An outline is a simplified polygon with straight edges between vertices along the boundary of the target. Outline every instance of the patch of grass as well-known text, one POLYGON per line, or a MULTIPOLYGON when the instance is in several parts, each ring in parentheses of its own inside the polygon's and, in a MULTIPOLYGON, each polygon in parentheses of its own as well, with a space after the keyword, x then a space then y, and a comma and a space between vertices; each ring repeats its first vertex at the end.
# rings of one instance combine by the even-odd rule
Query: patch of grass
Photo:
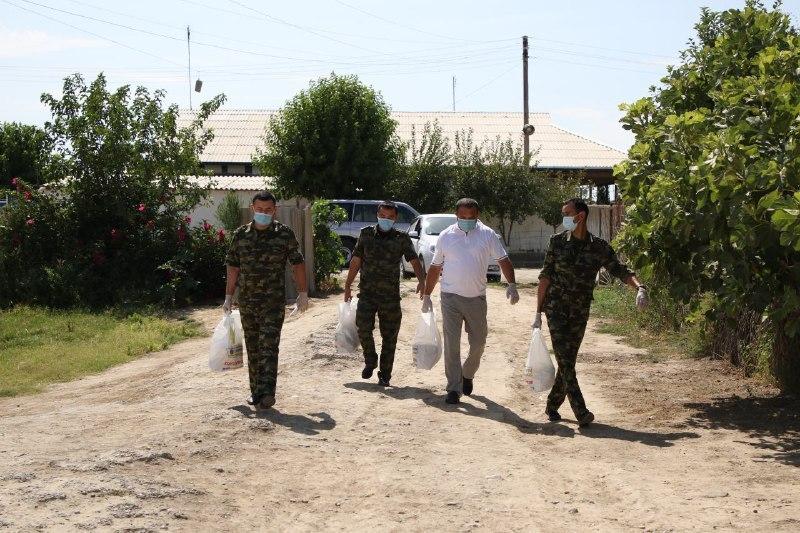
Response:
POLYGON ((648 354, 641 358, 655 362, 671 357, 682 357, 695 355, 702 350, 702 339, 693 326, 685 324, 683 311, 675 308, 675 304, 656 295, 651 296, 651 305, 644 311, 638 310, 635 305, 635 291, 625 286, 614 284, 595 288, 592 308, 592 317, 602 319, 598 331, 622 337, 632 346, 648 350, 648 354))
POLYGON ((67 381, 104 370, 112 366, 129 361, 146 353, 161 350, 181 340, 202 334, 202 329, 194 321, 169 319, 147 314, 130 314, 126 316, 111 312, 101 313, 71 310, 64 311, 30 307, 18 307, 0 312, 0 396, 12 396, 40 392, 47 384, 67 381))

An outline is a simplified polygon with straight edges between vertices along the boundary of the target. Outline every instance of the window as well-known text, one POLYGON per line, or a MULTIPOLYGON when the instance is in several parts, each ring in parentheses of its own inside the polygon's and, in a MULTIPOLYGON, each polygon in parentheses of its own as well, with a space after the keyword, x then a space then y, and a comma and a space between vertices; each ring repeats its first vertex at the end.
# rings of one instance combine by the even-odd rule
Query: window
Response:
POLYGON ((418 215, 405 206, 399 205, 398 208, 398 218, 397 223, 410 224, 418 215))
POLYGON ((222 164, 221 167, 221 175, 228 175, 228 165, 226 164, 222 164))
POLYGON ((353 218, 353 203, 349 202, 333 202, 332 204, 344 209, 347 214, 346 222, 350 222, 353 218))
POLYGON ((245 164, 244 167, 244 174, 247 175, 252 175, 253 173, 253 165, 251 164, 245 164))
POLYGON ((353 220, 355 222, 362 222, 373 223, 377 222, 377 204, 362 204, 360 203, 355 205, 353 220))
POLYGON ((423 226, 425 234, 430 235, 439 235, 442 231, 456 222, 456 217, 452 216, 453 217, 434 217, 425 219, 423 226))

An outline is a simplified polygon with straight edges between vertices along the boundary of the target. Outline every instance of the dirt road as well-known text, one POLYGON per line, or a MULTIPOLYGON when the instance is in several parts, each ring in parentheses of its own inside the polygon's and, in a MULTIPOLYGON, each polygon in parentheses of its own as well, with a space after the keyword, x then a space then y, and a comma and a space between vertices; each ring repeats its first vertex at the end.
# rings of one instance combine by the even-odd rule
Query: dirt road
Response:
MULTIPOLYGON (((511 308, 498 288, 489 292, 490 337, 473 395, 458 406, 445 405, 442 362, 428 373, 411 368, 410 345, 419 305, 410 293, 404 300, 405 317, 391 389, 360 380, 361 359, 337 355, 331 347, 337 299, 315 300, 308 314, 286 323, 283 333, 277 409, 257 417, 246 405, 246 372, 217 375, 206 370, 207 339, 193 340, 92 377, 53 387, 41 395, 0 400, 0 529, 14 530, 398 530, 486 531, 641 530, 653 531, 724 530, 797 531, 800 527, 800 436, 796 400, 776 399, 717 362, 678 360, 652 364, 612 337, 589 331, 578 368, 585 396, 599 423, 580 431, 565 406, 563 424, 548 423, 542 413, 544 401, 520 386, 534 293, 526 290, 520 305, 511 308)), ((199 310, 194 315, 212 326, 217 310, 199 310)))

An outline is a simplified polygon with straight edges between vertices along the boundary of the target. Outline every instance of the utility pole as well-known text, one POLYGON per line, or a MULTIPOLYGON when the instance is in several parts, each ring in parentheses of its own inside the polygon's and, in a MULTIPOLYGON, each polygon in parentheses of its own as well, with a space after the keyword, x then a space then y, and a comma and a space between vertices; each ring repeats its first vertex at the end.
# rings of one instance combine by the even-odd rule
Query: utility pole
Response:
POLYGON ((523 79, 523 125, 524 155, 527 160, 530 150, 529 136, 533 133, 532 128, 529 123, 529 98, 528 75, 528 37, 523 35, 522 39, 523 79))
POLYGON ((456 82, 456 78, 454 75, 452 78, 452 110, 455 111, 455 96, 456 82))
POLYGON ((189 98, 189 105, 191 111, 192 109, 192 84, 191 61, 191 57, 190 34, 190 28, 191 27, 187 26, 187 40, 188 60, 188 64, 189 98))

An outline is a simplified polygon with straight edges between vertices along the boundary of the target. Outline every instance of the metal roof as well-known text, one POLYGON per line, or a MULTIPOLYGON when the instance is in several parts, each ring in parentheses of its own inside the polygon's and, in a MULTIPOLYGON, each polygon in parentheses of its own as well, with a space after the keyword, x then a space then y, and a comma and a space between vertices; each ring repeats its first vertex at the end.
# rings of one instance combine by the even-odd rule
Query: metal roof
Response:
MULTIPOLYGON (((627 157, 622 152, 561 128, 553 124, 549 113, 531 113, 530 122, 537 128, 530 138, 531 151, 539 150, 535 157, 540 168, 573 169, 609 169, 627 157)), ((392 117, 397 123, 397 134, 405 143, 411 140, 412 127, 420 134, 426 123, 436 121, 453 144, 456 133, 472 129, 475 142, 512 139, 522 143, 523 114, 519 112, 465 112, 439 111, 435 112, 392 112, 392 117)), ((205 124, 214 131, 215 137, 200 157, 203 163, 250 163, 255 150, 263 146, 263 135, 268 122, 278 112, 274 110, 247 110, 223 109, 210 116, 205 124)), ((181 125, 187 125, 194 112, 183 109, 180 120, 181 125)))
POLYGON ((211 176, 188 176, 189 180, 198 185, 216 190, 235 190, 258 191, 271 187, 271 178, 264 176, 216 175, 211 176))

